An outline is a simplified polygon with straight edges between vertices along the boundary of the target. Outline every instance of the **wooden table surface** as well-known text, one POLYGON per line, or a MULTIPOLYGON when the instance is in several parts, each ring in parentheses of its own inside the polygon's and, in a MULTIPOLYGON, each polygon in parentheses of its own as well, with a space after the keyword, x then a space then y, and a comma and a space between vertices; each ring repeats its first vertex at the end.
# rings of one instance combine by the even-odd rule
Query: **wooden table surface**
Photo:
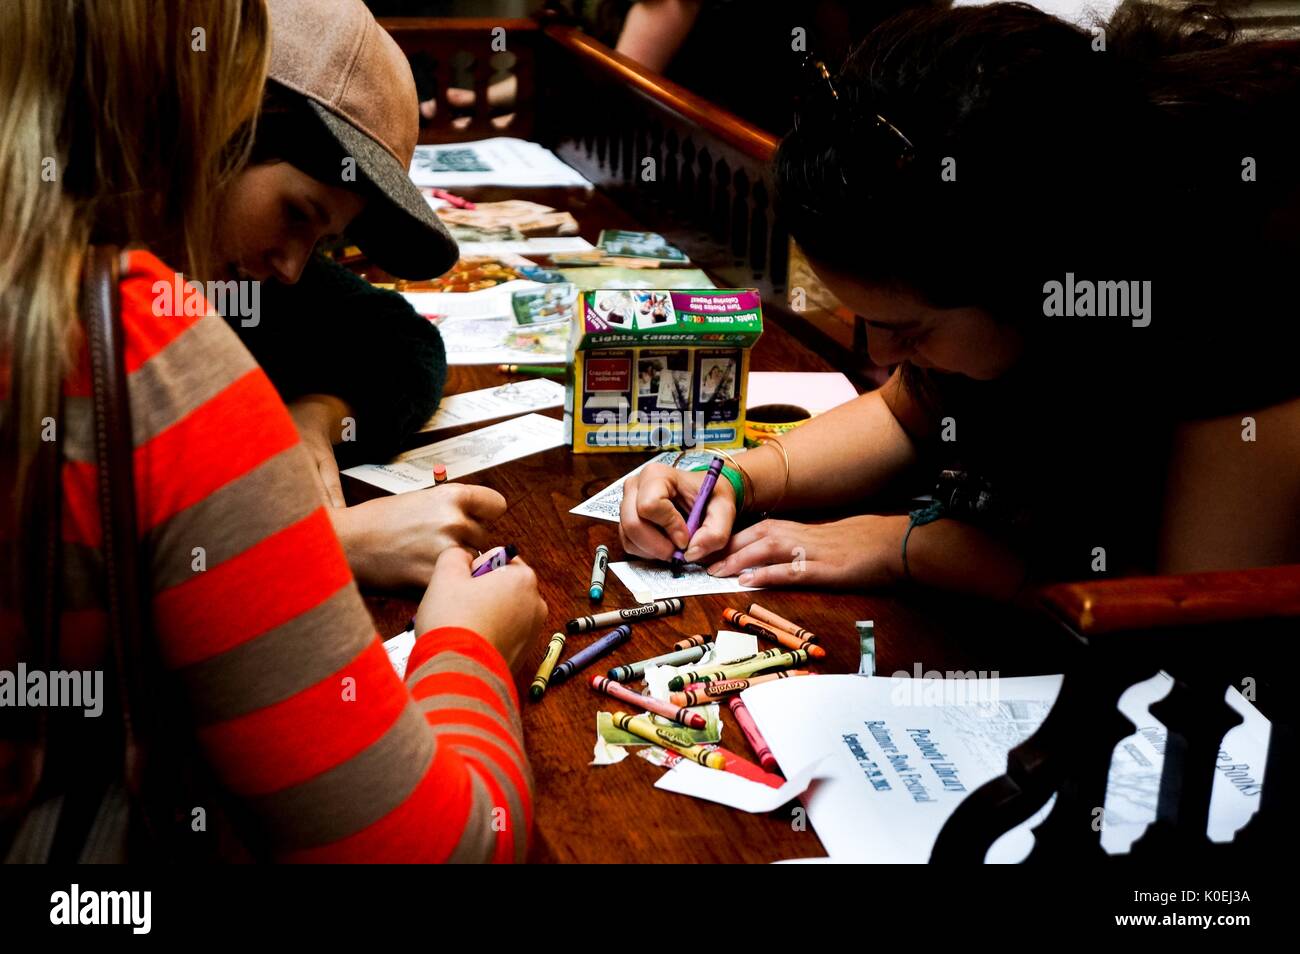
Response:
MULTIPOLYGON (((462 478, 498 490, 508 502, 508 511, 493 527, 496 543, 513 543, 536 571, 550 614, 517 676, 527 745, 535 780, 535 822, 530 860, 541 862, 759 862, 826 855, 812 830, 793 830, 791 806, 760 816, 652 788, 662 770, 634 756, 614 766, 590 767, 595 736, 595 713, 614 701, 595 693, 581 677, 550 689, 539 703, 528 702, 526 691, 549 636, 573 617, 635 604, 630 594, 611 571, 602 603, 594 610, 587 594, 593 553, 598 543, 610 546, 611 560, 623 559, 615 524, 572 515, 567 511, 653 455, 621 453, 576 455, 564 446, 462 478)), ((817 633, 829 656, 809 668, 825 673, 856 673, 859 663, 855 620, 875 620, 878 673, 957 670, 1022 675, 1059 671, 1067 643, 1039 619, 981 603, 922 591, 899 594, 774 590, 757 594, 758 602, 817 633)), ((682 635, 722 629, 721 610, 750 602, 747 594, 688 597, 681 615, 634 624, 630 641, 589 671, 666 653, 682 635)), ((522 197, 574 212, 584 236, 594 242, 601 228, 639 228, 601 193, 567 189, 482 189, 463 191, 477 201, 522 197)), ((784 329, 769 322, 752 353, 752 370, 834 371, 784 329)), ((366 601, 384 638, 405 629, 419 595, 366 593, 366 601)), ((447 395, 500 385, 504 380, 493 365, 449 368, 447 395)), ((723 706, 724 744, 743 754, 750 754, 729 711, 723 706)), ((383 491, 345 476, 344 487, 351 503, 381 495, 383 491)), ((484 426, 480 424, 418 437, 413 446, 484 426)), ((565 655, 589 642, 591 636, 572 637, 565 655)), ((562 417, 559 407, 546 414, 562 417)))

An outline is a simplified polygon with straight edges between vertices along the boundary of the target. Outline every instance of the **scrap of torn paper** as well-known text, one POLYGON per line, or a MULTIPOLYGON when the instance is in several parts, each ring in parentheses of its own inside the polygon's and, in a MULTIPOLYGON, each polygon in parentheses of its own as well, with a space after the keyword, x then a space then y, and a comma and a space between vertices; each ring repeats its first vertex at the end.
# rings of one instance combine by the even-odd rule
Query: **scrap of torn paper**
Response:
POLYGON ((393 493, 399 493, 431 487, 435 483, 432 471, 435 464, 444 464, 449 479, 456 479, 507 462, 563 445, 565 438, 563 421, 532 413, 425 446, 402 454, 389 463, 360 465, 346 469, 343 473, 393 493))
POLYGON ((399 678, 404 679, 409 659, 416 642, 414 630, 409 628, 385 641, 384 646, 391 664, 399 678))
POLYGON ((738 581, 738 577, 714 577, 709 575, 703 566, 696 564, 687 564, 681 577, 673 577, 671 567, 667 564, 642 561, 610 562, 609 567, 632 594, 638 603, 673 597, 684 597, 708 594, 743 592, 762 588, 742 586, 738 581))
POLYGON ((543 378, 504 383, 500 386, 447 396, 442 401, 436 414, 420 430, 426 432, 476 423, 559 406, 564 402, 565 386, 557 381, 543 378))
MULTIPOLYGON (((617 523, 622 500, 624 484, 627 478, 637 473, 650 463, 669 464, 677 455, 678 451, 665 451, 634 469, 587 500, 571 509, 570 513, 581 516, 585 516, 617 523)), ((709 463, 714 455, 707 451, 688 451, 677 466, 681 469, 689 469, 694 466, 709 463)))
POLYGON ((599 730, 599 720, 598 722, 598 730, 593 751, 593 759, 589 764, 595 766, 613 765, 623 761, 628 755, 628 746, 615 744, 606 740, 599 730))
POLYGON ((817 771, 821 760, 807 766, 778 788, 745 778, 732 772, 708 768, 682 757, 656 781, 655 788, 715 802, 740 810, 752 813, 765 813, 779 808, 806 791, 817 771))

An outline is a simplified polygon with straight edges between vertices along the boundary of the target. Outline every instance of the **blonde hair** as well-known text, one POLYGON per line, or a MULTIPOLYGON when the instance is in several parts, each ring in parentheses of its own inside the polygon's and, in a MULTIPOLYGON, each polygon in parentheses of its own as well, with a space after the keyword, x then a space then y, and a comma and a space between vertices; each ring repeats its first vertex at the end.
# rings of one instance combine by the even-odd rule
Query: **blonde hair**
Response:
POLYGON ((2 421, 4 485, 17 508, 22 506, 24 476, 38 448, 42 418, 55 416, 62 382, 80 341, 78 322, 78 277, 88 244, 145 245, 181 271, 206 276, 219 193, 246 162, 269 56, 269 19, 262 0, 6 0, 0 4, 0 384, 8 405, 2 421))

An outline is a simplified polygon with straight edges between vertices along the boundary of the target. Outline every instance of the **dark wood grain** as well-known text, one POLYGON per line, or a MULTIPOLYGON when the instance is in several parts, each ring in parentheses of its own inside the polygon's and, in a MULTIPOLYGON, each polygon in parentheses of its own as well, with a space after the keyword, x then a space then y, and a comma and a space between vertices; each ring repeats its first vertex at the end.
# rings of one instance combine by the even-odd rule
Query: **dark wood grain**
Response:
MULTIPOLYGON (((825 853, 813 832, 792 830, 790 809, 755 816, 652 788, 661 771, 636 757, 609 767, 590 767, 597 710, 612 707, 578 678, 550 690, 538 704, 524 702, 523 718, 536 784, 536 819, 531 857, 535 861, 763 862, 825 853)), ((1057 671, 1064 639, 1037 620, 978 603, 928 594, 872 595, 802 591, 768 591, 758 601, 820 635, 829 657, 813 668, 823 673, 853 673, 859 668, 855 619, 875 620, 880 671, 987 670, 1009 675, 1057 671)), ((515 544, 537 572, 550 615, 516 679, 522 699, 547 639, 571 617, 594 611, 587 595, 592 554, 599 543, 608 545, 615 560, 622 558, 615 524, 574 516, 567 511, 648 458, 648 454, 573 455, 565 446, 463 478, 502 492, 510 509, 493 527, 496 541, 515 544)), ((724 607, 747 605, 748 597, 705 596, 688 599, 681 615, 634 625, 631 639, 602 668, 666 652, 681 635, 718 630, 724 607)), ((482 189, 467 192, 478 202, 515 195, 573 211, 586 237, 593 240, 601 228, 638 226, 601 193, 582 190, 482 189)), ((834 370, 779 326, 769 325, 752 353, 754 370, 834 370)), ((366 598, 381 635, 392 635, 404 629, 419 596, 368 593, 366 598)), ((500 385, 503 379, 493 366, 450 368, 447 394, 500 385)), ((601 609, 634 605, 631 595, 610 572, 601 609)), ((724 743, 745 754, 744 740, 724 706, 724 743)), ((345 477, 345 488, 353 501, 381 495, 378 489, 345 477)), ((591 636, 572 637, 570 647, 586 645, 591 636)), ((424 443, 458 432, 420 435, 424 443)))

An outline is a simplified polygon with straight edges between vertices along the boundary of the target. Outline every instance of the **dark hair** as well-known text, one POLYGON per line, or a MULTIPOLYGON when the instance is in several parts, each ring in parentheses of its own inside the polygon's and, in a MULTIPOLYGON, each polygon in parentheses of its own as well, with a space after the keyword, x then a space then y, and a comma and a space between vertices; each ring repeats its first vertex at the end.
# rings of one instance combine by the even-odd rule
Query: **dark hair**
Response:
POLYGON ((1041 312, 1043 280, 1070 272, 1121 276, 1126 266, 1158 254, 1164 265, 1193 255, 1217 265, 1222 246, 1257 230, 1283 191, 1296 188, 1297 122, 1300 106, 1300 45, 1261 42, 1236 43, 1232 21, 1217 7, 1197 6, 1175 12, 1132 1, 1120 7, 1099 36, 1021 3, 906 12, 881 24, 851 53, 818 106, 805 104, 795 130, 782 141, 776 157, 777 201, 790 232, 812 257, 873 284, 905 288, 937 306, 982 305, 1003 321, 1019 322, 1041 312), (1247 155, 1259 162, 1260 182, 1242 185, 1242 162, 1247 155), (909 161, 899 163, 900 139, 881 126, 882 120, 901 134, 915 151, 909 161), (956 180, 940 176, 948 158, 956 180))

